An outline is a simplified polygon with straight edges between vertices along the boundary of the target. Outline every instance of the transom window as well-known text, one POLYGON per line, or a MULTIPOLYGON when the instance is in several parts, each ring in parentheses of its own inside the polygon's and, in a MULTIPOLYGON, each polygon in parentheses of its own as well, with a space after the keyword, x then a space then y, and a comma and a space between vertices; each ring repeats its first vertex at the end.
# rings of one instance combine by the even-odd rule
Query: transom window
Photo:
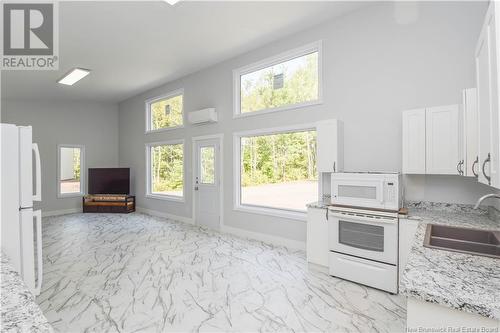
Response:
POLYGON ((84 195, 85 161, 84 146, 80 145, 58 145, 58 197, 69 197, 84 195))
POLYGON ((178 128, 183 126, 183 90, 177 90, 166 95, 155 98, 146 102, 146 131, 148 132, 171 129, 178 128))
POLYGON ((316 130, 309 128, 276 132, 240 134, 235 135, 235 142, 237 157, 237 161, 235 173, 237 178, 235 181, 236 205, 235 209, 260 211, 287 217, 297 216, 303 219, 307 203, 317 200, 318 192, 318 176, 316 162, 316 130))
POLYGON ((183 200, 184 188, 184 145, 183 141, 171 141, 169 142, 146 144, 147 166, 147 190, 146 195, 152 197, 179 200, 183 200))
POLYGON ((321 42, 312 44, 234 71, 235 97, 235 116, 241 116, 288 109, 319 103, 321 98, 320 75, 321 42))

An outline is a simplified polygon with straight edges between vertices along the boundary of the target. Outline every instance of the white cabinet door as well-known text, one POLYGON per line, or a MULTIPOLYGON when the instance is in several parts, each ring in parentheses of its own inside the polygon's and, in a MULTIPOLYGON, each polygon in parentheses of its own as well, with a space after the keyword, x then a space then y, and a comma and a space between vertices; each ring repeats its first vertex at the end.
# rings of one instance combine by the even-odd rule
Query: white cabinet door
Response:
POLYGON ((490 144, 491 122, 490 124, 491 104, 489 58, 488 26, 483 27, 483 28, 475 55, 478 97, 478 123, 479 143, 478 147, 479 163, 479 175, 478 180, 482 183, 489 184, 489 180, 487 178, 491 174, 490 170, 489 157, 491 153, 490 144))
POLYGON ((476 70, 476 80, 478 92, 479 154, 479 162, 480 166, 479 181, 493 186, 500 187, 499 156, 500 152, 499 115, 499 87, 498 82, 499 78, 498 65, 498 43, 499 5, 496 1, 492 1, 486 15, 476 48, 475 54, 476 70))
POLYGON ((307 238, 306 242, 307 256, 307 262, 327 267, 329 262, 328 237, 328 223, 326 215, 327 213, 327 209, 312 208, 308 208, 307 219, 307 238))
POLYGON ((426 174, 461 174, 459 170, 462 152, 459 143, 460 138, 459 119, 459 109, 458 105, 445 106, 426 108, 426 174))
POLYGON ((463 175, 469 177, 477 177, 479 169, 478 166, 479 162, 478 153, 478 136, 477 101, 477 89, 473 88, 463 90, 463 121, 464 127, 463 131, 464 135, 463 142, 463 166, 462 164, 463 175))
POLYGON ((413 110, 404 111, 402 115, 402 136, 403 140, 402 147, 403 151, 402 154, 403 158, 402 165, 403 173, 408 174, 425 174, 426 170, 426 138, 425 109, 417 109, 413 110))
POLYGON ((321 121, 317 123, 316 127, 317 131, 317 166, 318 172, 339 172, 343 171, 343 122, 333 119, 331 120, 321 121))
POLYGON ((399 281, 401 281, 402 275, 408 260, 409 255, 413 244, 415 240, 416 232, 419 222, 415 220, 407 219, 399 219, 399 281))
POLYGON ((491 176, 491 186, 498 188, 500 188, 500 49, 500 1, 491 1, 490 5, 492 13, 492 21, 491 19, 492 28, 490 31, 490 51, 491 91, 491 164, 490 168, 491 176))

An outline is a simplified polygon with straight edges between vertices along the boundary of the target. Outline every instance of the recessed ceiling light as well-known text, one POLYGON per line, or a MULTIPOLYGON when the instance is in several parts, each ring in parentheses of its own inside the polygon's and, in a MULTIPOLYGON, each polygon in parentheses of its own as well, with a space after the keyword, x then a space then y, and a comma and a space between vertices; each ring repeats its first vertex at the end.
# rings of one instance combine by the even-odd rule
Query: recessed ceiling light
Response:
POLYGON ((74 84, 86 76, 90 73, 90 70, 81 68, 74 68, 60 79, 57 82, 61 84, 68 85, 72 85, 74 84))
POLYGON ((162 0, 164 1, 171 5, 174 5, 180 1, 182 0, 162 0))

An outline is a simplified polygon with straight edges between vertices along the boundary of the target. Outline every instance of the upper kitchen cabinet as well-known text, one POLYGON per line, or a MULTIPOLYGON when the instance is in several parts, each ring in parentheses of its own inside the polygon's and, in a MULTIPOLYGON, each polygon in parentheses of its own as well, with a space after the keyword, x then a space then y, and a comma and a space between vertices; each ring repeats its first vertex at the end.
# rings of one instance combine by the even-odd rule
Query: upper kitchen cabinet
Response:
POLYGON ((459 130, 459 109, 458 105, 452 105, 448 106, 436 107, 426 109, 426 174, 462 174, 463 171, 462 166, 459 130))
POLYGON ((491 1, 488 9, 478 41, 475 52, 478 107, 478 117, 479 143, 478 147, 479 153, 479 176, 478 178, 480 182, 500 188, 500 183, 499 161, 500 149, 499 118, 500 95, 499 90, 499 74, 500 53, 498 49, 500 46, 500 3, 495 1, 491 1))
POLYGON ((470 88, 463 91, 463 141, 462 150, 463 148, 462 156, 464 157, 463 168, 463 172, 464 176, 473 177, 477 178, 479 169, 478 164, 479 164, 478 149, 478 124, 477 93, 477 88, 470 88))
POLYGON ((343 172, 343 122, 333 119, 332 120, 328 120, 317 122, 316 126, 317 132, 317 166, 318 172, 322 173, 343 172))
POLYGON ((461 144, 460 111, 458 105, 450 105, 420 109, 404 111, 402 116, 403 160, 403 173, 408 174, 463 174, 462 164, 463 165, 461 144))
POLYGON ((413 110, 410 110, 403 112, 402 132, 403 140, 402 144, 403 148, 402 157, 403 155, 403 173, 410 174, 425 174, 426 170, 426 153, 425 149, 426 145, 425 129, 425 109, 417 109, 413 110))

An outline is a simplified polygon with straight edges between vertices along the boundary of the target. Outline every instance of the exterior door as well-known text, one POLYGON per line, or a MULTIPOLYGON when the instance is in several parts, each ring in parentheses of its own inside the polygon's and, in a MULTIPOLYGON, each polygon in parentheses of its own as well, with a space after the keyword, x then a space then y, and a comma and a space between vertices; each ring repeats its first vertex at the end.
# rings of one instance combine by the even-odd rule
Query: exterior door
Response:
POLYGON ((195 168, 194 172, 195 178, 194 182, 195 190, 195 220, 196 224, 218 230, 220 229, 220 179, 219 168, 220 146, 219 139, 209 139, 205 140, 196 141, 195 148, 195 168))

